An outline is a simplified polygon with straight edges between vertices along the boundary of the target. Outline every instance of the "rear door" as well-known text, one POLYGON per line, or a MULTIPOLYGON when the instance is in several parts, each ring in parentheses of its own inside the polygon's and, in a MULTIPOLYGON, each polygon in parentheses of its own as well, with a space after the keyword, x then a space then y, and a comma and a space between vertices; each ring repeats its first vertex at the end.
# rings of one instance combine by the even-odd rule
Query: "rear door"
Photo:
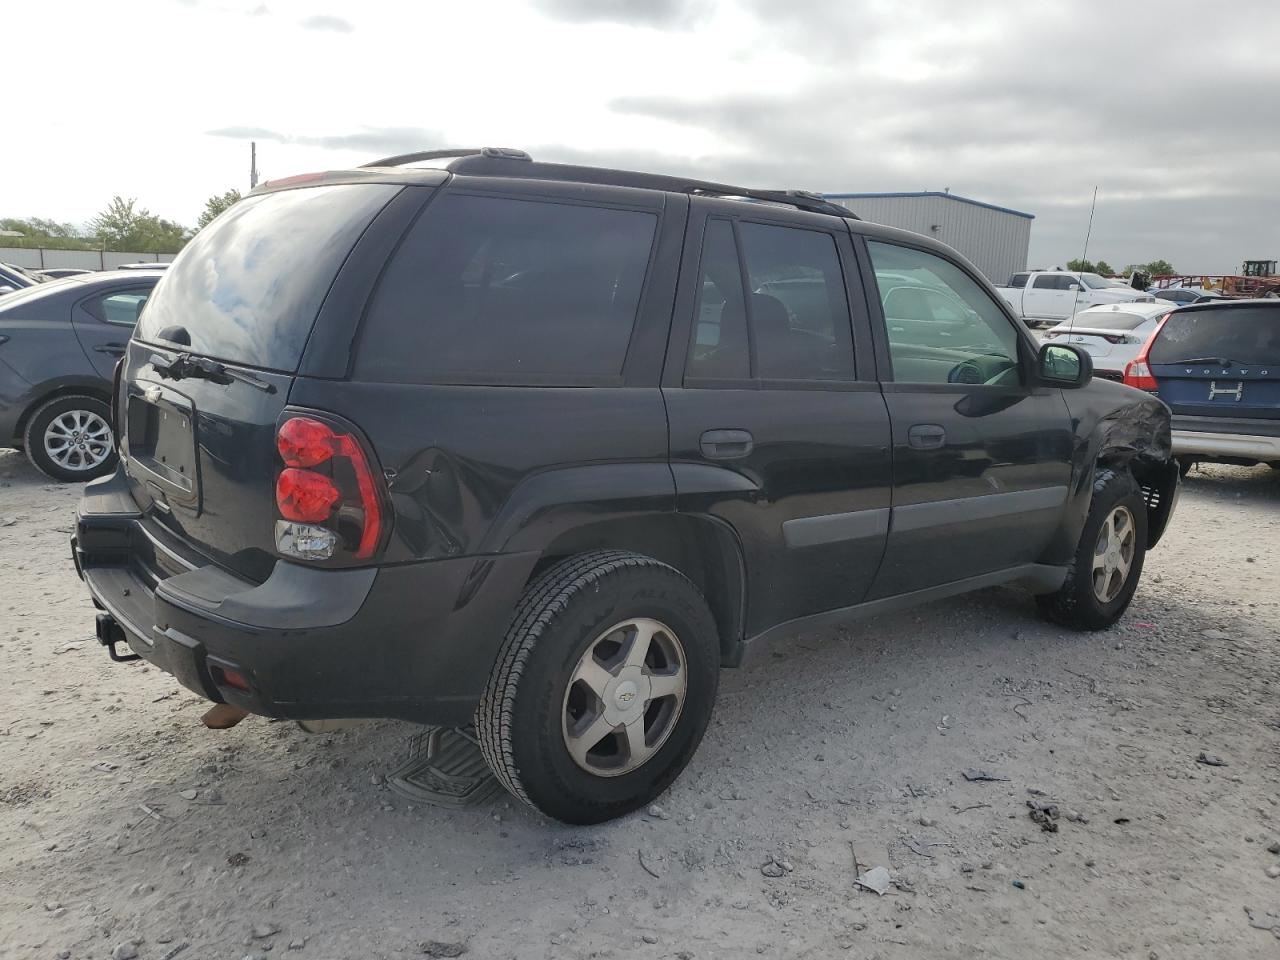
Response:
POLYGON ((142 309, 154 288, 154 281, 146 281, 133 286, 99 291, 75 304, 72 310, 72 323, 79 341, 95 370, 106 380, 112 380, 115 362, 122 357, 142 309))
POLYGON ((663 389, 670 426, 670 451, 680 510, 719 518, 735 530, 746 556, 748 636, 795 618, 857 603, 864 598, 881 560, 887 527, 890 491, 888 415, 876 383, 863 294, 845 223, 818 215, 723 200, 693 200, 663 389))
POLYGON ((894 482, 892 518, 884 559, 868 599, 885 598, 1035 562, 1040 557, 1059 520, 1066 498, 1074 434, 1060 390, 1038 386, 1031 376, 1034 346, 967 269, 928 250, 868 238, 864 253, 884 396, 891 420, 894 482), (893 317, 906 301, 890 294, 901 287, 903 276, 966 306, 964 329, 945 317, 893 317))
POLYGON ((1229 429, 1225 421, 1243 421, 1236 426, 1248 432, 1248 421, 1260 422, 1255 432, 1271 435, 1280 419, 1280 301, 1194 305, 1171 313, 1150 348, 1147 359, 1158 386, 1158 397, 1170 406, 1175 418, 1174 429, 1206 430, 1229 429))

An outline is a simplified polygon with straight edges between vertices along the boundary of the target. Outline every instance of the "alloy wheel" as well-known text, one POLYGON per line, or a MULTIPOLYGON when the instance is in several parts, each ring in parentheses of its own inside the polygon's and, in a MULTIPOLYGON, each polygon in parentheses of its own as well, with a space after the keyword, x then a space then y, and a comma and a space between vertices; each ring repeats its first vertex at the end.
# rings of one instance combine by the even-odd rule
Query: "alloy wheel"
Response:
POLYGON ((656 620, 638 617, 610 627, 589 644, 570 677, 562 707, 562 728, 565 745, 578 767, 602 778, 623 775, 640 767, 662 747, 676 726, 687 693, 687 667, 683 646, 673 630, 656 620))
POLYGON ((86 472, 99 467, 111 454, 113 443, 111 427, 103 417, 92 410, 67 410, 54 418, 45 429, 43 439, 44 451, 55 464, 69 471, 86 472))
POLYGON ((1126 506, 1117 506, 1109 513, 1100 530, 1093 557, 1092 579, 1095 597, 1102 603, 1109 603, 1119 595, 1125 585, 1134 559, 1136 546, 1136 529, 1133 515, 1126 506))

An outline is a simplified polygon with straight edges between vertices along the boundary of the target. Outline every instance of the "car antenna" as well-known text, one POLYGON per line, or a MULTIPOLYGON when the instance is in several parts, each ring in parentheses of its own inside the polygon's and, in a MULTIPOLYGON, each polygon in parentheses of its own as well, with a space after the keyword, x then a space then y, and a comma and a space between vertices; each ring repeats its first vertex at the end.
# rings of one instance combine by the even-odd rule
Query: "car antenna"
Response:
POLYGON ((1078 275, 1071 317, 1068 326, 1068 344, 1074 328, 1074 321, 1080 293, 1084 283, 1083 278, 1084 266, 1087 262, 1087 254, 1088 246, 1091 235, 1092 223, 1096 209, 1097 189, 1095 184, 1081 260, 1081 268, 1078 275))

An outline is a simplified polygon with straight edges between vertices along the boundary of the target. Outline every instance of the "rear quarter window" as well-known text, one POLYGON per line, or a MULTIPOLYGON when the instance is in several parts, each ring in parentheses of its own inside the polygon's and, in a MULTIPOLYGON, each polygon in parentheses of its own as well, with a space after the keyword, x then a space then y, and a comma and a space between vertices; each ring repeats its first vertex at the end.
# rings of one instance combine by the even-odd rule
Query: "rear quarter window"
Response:
POLYGON ((655 213, 558 202, 445 193, 430 204, 406 236, 379 283, 365 318, 354 368, 356 379, 385 382, 495 382, 572 383, 621 375, 653 246, 657 220, 655 213))
POLYGON ((196 235, 166 272, 141 315, 135 338, 157 343, 161 331, 170 326, 184 326, 190 337, 190 352, 227 361, 283 371, 296 371, 315 317, 341 265, 371 220, 400 188, 393 184, 332 184, 253 196, 241 200, 196 235))

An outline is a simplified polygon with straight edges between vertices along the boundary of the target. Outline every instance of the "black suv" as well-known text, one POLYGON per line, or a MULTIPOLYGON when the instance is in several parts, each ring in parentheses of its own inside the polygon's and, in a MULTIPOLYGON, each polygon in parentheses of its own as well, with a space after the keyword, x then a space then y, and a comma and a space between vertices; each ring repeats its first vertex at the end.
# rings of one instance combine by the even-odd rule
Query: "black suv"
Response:
POLYGON ((519 151, 491 150, 396 156, 357 170, 303 176, 262 186, 198 234, 159 283, 129 347, 115 401, 123 439, 117 472, 86 487, 73 548, 78 568, 100 607, 98 634, 114 653, 121 642, 209 700, 285 718, 395 717, 443 725, 475 724, 487 762, 510 792, 562 821, 598 822, 641 806, 663 790, 689 761, 710 718, 719 671, 774 637, 997 584, 1025 583, 1050 617, 1075 628, 1106 628, 1128 607, 1148 548, 1159 540, 1179 490, 1166 407, 1145 393, 1092 378, 1088 355, 1063 345, 1038 346, 978 272, 951 249, 916 234, 869 224, 811 194, 751 190, 661 176, 533 162, 519 151), (948 320, 886 317, 880 293, 890 286, 930 289, 968 306, 948 320))

